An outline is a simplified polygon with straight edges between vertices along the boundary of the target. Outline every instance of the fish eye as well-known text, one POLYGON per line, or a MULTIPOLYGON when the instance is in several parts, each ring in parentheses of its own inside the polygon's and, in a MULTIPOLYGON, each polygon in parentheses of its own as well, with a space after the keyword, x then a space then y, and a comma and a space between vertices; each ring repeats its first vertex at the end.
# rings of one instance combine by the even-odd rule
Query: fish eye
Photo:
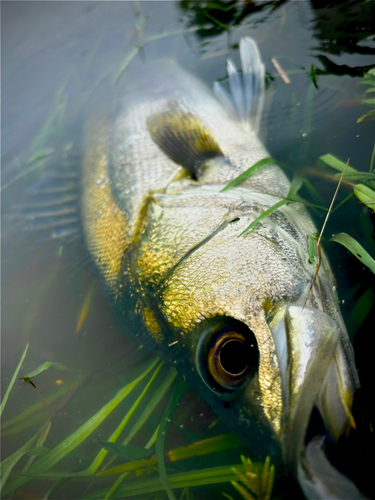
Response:
POLYGON ((256 338, 252 331, 247 328, 245 325, 237 321, 218 328, 212 333, 208 334, 208 338, 200 347, 199 357, 200 355, 199 365, 201 374, 210 387, 221 391, 234 391, 240 388, 245 380, 257 371, 259 362, 259 356, 256 338))

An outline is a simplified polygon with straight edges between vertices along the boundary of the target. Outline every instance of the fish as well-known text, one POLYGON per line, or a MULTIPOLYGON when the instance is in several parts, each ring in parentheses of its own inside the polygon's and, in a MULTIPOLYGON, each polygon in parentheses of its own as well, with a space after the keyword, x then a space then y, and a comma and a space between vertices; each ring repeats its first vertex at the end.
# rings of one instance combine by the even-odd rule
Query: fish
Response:
MULTIPOLYGON (((242 71, 230 59, 227 64, 229 90, 217 82, 211 88, 172 60, 132 61, 115 106, 100 106, 92 112, 84 127, 84 152, 80 176, 80 216, 85 242, 105 294, 124 323, 140 341, 174 368, 240 438, 255 459, 265 460, 268 455, 278 468, 294 475, 308 498, 327 498, 329 474, 334 468, 326 459, 324 472, 317 478, 319 458, 324 455, 324 442, 306 438, 317 414, 330 440, 336 441, 356 425, 352 412, 353 396, 359 386, 353 351, 340 310, 332 272, 325 252, 321 251, 319 272, 316 280, 317 263, 309 259, 309 242, 317 230, 305 206, 296 202, 281 206, 248 231, 249 225, 276 203, 288 197, 290 181, 276 164, 269 161, 238 185, 225 189, 233 180, 269 155, 258 136, 265 97, 265 68, 256 42, 250 38, 242 38, 239 47, 242 71)), ((362 495, 348 478, 342 476, 341 493, 348 481, 360 499, 362 495)))

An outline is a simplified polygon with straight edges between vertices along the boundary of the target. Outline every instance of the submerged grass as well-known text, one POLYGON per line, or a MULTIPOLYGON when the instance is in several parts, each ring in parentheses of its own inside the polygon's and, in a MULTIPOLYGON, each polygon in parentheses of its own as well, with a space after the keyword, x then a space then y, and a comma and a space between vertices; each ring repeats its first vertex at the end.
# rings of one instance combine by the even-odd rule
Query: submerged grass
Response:
POLYGON ((0 406, 0 416, 2 415, 11 391, 16 380, 19 372, 21 368, 29 347, 29 343, 28 343, 25 348, 20 361, 14 373, 6 392, 0 406))
MULTIPOLYGON (((135 377, 127 381, 112 399, 75 431, 52 449, 45 446, 54 418, 46 409, 48 405, 72 391, 77 390, 87 378, 88 374, 78 369, 74 381, 58 389, 51 395, 3 424, 3 430, 7 435, 18 433, 44 421, 39 430, 20 448, 1 463, 2 494, 12 496, 19 487, 31 481, 58 479, 57 483, 50 489, 45 498, 57 491, 66 479, 90 481, 94 491, 85 495, 86 499, 132 498, 139 495, 153 495, 167 492, 168 498, 176 498, 175 491, 181 489, 181 497, 192 498, 190 488, 231 483, 242 498, 267 500, 271 498, 275 470, 268 458, 265 465, 254 463, 243 457, 241 463, 173 473, 168 472, 167 465, 191 458, 227 452, 239 448, 239 440, 231 434, 216 436, 166 451, 166 436, 167 428, 184 389, 184 383, 172 369, 161 379, 162 362, 155 358, 135 377), (141 393, 106 441, 97 441, 100 450, 86 469, 80 471, 55 469, 66 458, 77 452, 78 447, 92 438, 93 433, 112 413, 116 407, 142 383, 146 383, 141 393), (174 390, 164 415, 144 447, 128 446, 130 442, 143 427, 174 383, 174 390), (100 480, 119 475, 114 483, 103 489, 100 480), (15 470, 18 463, 25 457, 29 457, 22 470, 15 470), (110 468, 114 460, 128 461, 110 468), (131 419, 138 416, 131 429, 127 431, 131 419), (140 475, 140 479, 134 478, 130 481, 132 471, 140 475), (127 434, 122 443, 118 442, 124 430, 127 434), (156 443, 156 454, 152 449, 156 443), (147 473, 154 476, 145 478, 147 473), (143 410, 137 414, 142 404, 143 410)), ((329 154, 322 156, 319 162, 340 172, 343 180, 354 189, 331 213, 339 208, 353 196, 374 211, 374 173, 375 145, 368 174, 356 170, 329 154)), ((25 169, 3 189, 33 170, 41 168, 54 152, 53 148, 48 147, 50 138, 57 130, 65 111, 66 101, 61 99, 62 92, 55 108, 47 119, 33 144, 25 169)), ((292 183, 288 196, 274 204, 252 223, 241 235, 251 230, 269 215, 283 206, 297 202, 327 211, 319 193, 308 179, 296 177, 292 183), (296 195, 304 184, 314 203, 309 202, 296 195)), ((130 50, 116 70, 103 76, 113 75, 113 84, 118 82, 131 62, 143 48, 144 44, 166 37, 197 30, 193 29, 161 33, 142 40, 130 50)), ((342 244, 374 272, 374 260, 351 236, 340 234, 330 240, 342 244)), ((311 81, 306 98, 303 129, 307 134, 311 132, 314 86, 318 89, 315 67, 311 66, 310 75, 311 81)), ((265 158, 251 167, 224 188, 223 192, 240 184, 264 166, 277 163, 271 158, 265 158)), ((374 301, 373 289, 368 288, 357 301, 357 310, 352 312, 361 319, 364 310, 369 311, 374 301)), ((4 409, 27 352, 28 343, 1 404, 0 415, 4 409)), ((316 261, 321 235, 309 235, 309 257, 311 262, 316 261)), ((49 368, 68 369, 59 363, 47 362, 24 377, 35 377, 49 368)), ((301 144, 301 154, 304 158, 309 147, 310 136, 301 144)), ((77 325, 79 332, 87 313, 83 311, 77 325)), ((374 74, 369 72, 366 84, 373 85, 374 74)), ((297 102, 294 94, 292 112, 296 111, 297 102)), ((293 118, 291 125, 295 138, 296 126, 293 118)), ((141 36, 144 28, 141 24, 138 29, 141 36)), ((364 105, 373 103, 366 98, 364 105)))
MULTIPOLYGON (((184 380, 177 378, 176 372, 171 369, 167 376, 163 376, 149 401, 139 416, 122 444, 116 442, 146 395, 155 384, 163 365, 157 357, 145 366, 140 374, 125 384, 111 400, 86 422, 52 449, 44 447, 52 424, 52 419, 47 419, 37 433, 18 450, 1 463, 3 496, 13 495, 18 488, 31 481, 54 479, 90 479, 95 488, 95 474, 100 479, 104 476, 121 475, 109 489, 91 493, 86 498, 111 498, 113 494, 130 496, 160 492, 164 489, 169 498, 175 498, 174 489, 223 483, 233 481, 235 474, 230 465, 182 473, 173 474, 167 473, 166 462, 176 462, 194 457, 234 450, 240 445, 238 438, 231 434, 212 437, 166 452, 165 447, 167 428, 186 388, 184 380), (94 431, 135 388, 147 376, 148 381, 138 397, 106 442, 98 441, 101 449, 88 468, 80 471, 71 471, 51 470, 91 436, 94 431), (134 447, 127 444, 143 426, 167 391, 173 384, 174 389, 160 423, 144 448, 134 447), (156 465, 160 476, 155 478, 134 480, 126 485, 121 485, 132 470, 140 473, 145 470, 154 471, 156 465), (126 464, 108 469, 116 455, 119 459, 124 458, 131 461, 126 464), (22 470, 15 472, 14 468, 25 455, 30 455, 22 470), (108 453, 115 456, 97 473, 108 453), (156 453, 150 450, 156 442, 156 453)), ((45 363, 31 373, 36 376, 56 363, 45 363)), ((262 470, 262 464, 254 464, 258 471, 262 470)), ((28 414, 24 412, 23 419, 29 419, 28 414)), ((20 363, 15 373, 16 377, 22 363, 20 363)), ((27 354, 25 349, 22 362, 27 354)))

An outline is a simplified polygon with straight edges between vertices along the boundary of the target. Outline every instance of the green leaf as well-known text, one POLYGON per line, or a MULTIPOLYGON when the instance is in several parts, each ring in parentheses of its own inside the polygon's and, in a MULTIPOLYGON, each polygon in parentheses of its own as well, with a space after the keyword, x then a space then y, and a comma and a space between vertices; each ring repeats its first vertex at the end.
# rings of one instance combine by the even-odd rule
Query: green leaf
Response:
POLYGON ((259 169, 265 165, 274 164, 276 163, 274 159, 270 158, 264 158, 253 165, 223 188, 220 192, 224 192, 234 187, 243 182, 251 176, 259 169))
POLYGON ((358 199, 365 204, 365 205, 373 210, 375 210, 375 191, 363 184, 357 184, 354 188, 354 192, 358 199))
MULTIPOLYGON (((2 462, 1 463, 1 488, 4 488, 8 478, 13 468, 17 463, 33 445, 36 439, 37 439, 38 433, 37 433, 23 446, 9 457, 2 462)), ((16 489, 15 487, 7 490, 9 492, 10 492, 16 489)))
POLYGON ((303 178, 297 175, 293 178, 287 197, 290 201, 291 199, 293 200, 297 194, 303 183, 303 178))
POLYGON ((21 369, 22 365, 27 353, 29 345, 29 343, 28 343, 25 348, 20 361, 15 371, 8 387, 1 404, 0 409, 0 417, 2 414, 13 386, 15 381, 17 378, 20 369, 21 369))
POLYGON ((371 99, 366 99, 362 100, 362 104, 366 105, 375 106, 375 98, 369 98, 371 99))
POLYGON ((144 448, 131 446, 127 446, 122 444, 109 442, 110 441, 98 441, 99 444, 105 449, 111 453, 125 459, 129 461, 138 460, 151 457, 154 453, 153 451, 144 448))
POLYGON ((371 93, 375 92, 375 86, 374 88, 370 88, 365 91, 365 94, 371 93))
POLYGON ((339 233, 331 238, 331 242, 332 241, 339 243, 345 247, 354 255, 375 274, 375 261, 359 243, 352 237, 345 233, 339 233))
POLYGON ((346 166, 346 172, 358 173, 357 172, 357 171, 345 163, 341 161, 334 156, 330 154, 322 155, 319 159, 327 165, 341 172, 343 172, 346 166))
POLYGON ((315 259, 317 243, 316 236, 314 235, 308 235, 308 243, 309 259, 310 263, 314 263, 315 259))
POLYGON ((316 78, 316 73, 315 66, 312 64, 311 63, 310 76, 313 83, 316 88, 317 90, 318 88, 318 86, 316 78))
POLYGON ((55 362, 45 362, 32 372, 24 376, 24 378, 27 377, 29 378, 34 377, 45 371, 51 367, 53 367, 58 370, 65 371, 71 371, 71 369, 66 367, 62 364, 55 362))
POLYGON ((252 229, 265 218, 279 208, 285 205, 289 205, 292 201, 293 200, 283 199, 272 206, 264 212, 247 227, 239 236, 241 236, 248 232, 252 229))
MULTIPOLYGON (((155 366, 160 361, 156 357, 146 368, 143 374, 123 388, 104 406, 92 417, 73 433, 64 440, 47 454, 40 459, 28 469, 28 475, 42 475, 51 468, 80 444, 91 434, 119 404, 124 398, 130 394, 137 385, 155 366)), ((6 494, 12 491, 30 480, 27 476, 20 476, 10 483, 4 492, 6 494)))
MULTIPOLYGON (((113 432, 108 441, 111 442, 115 442, 119 437, 123 430, 138 407, 143 399, 153 381, 159 372, 163 364, 162 361, 156 368, 150 379, 140 395, 125 416, 114 432, 113 432)), ((91 474, 95 473, 103 461, 108 452, 106 449, 102 449, 94 460, 90 467, 91 474)))
POLYGON ((169 500, 176 500, 174 493, 169 483, 166 469, 164 452, 167 428, 171 418, 181 399, 186 389, 186 382, 182 379, 177 379, 174 383, 174 391, 169 403, 163 415, 156 441, 156 455, 157 463, 160 479, 168 496, 169 500))
POLYGON ((310 195, 316 203, 320 205, 324 205, 324 202, 322 198, 314 186, 306 179, 303 180, 303 181, 310 195))
POLYGON ((371 117, 375 117, 375 110, 371 110, 371 111, 367 113, 361 117, 357 120, 357 123, 361 123, 363 121, 367 118, 369 118, 374 119, 371 117))

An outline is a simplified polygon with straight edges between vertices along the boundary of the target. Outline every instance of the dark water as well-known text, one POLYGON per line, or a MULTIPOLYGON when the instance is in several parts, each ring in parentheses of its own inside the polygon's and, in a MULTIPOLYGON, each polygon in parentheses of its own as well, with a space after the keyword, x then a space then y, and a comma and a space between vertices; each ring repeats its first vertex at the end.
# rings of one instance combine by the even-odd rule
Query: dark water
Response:
MULTIPOLYGON (((357 119, 371 109, 361 104, 365 87, 361 83, 364 73, 375 63, 374 30, 374 2, 198 2, 2 2, 2 327, 1 388, 3 396, 28 342, 29 348, 3 415, 2 460, 28 442, 45 421, 53 421, 44 446, 52 449, 89 419, 111 399, 124 381, 120 377, 139 367, 142 362, 152 358, 117 321, 99 289, 83 246, 77 241, 65 246, 25 230, 22 224, 15 230, 14 207, 25 202, 29 189, 60 161, 66 146, 79 150, 84 115, 120 89, 114 82, 125 59, 135 46, 143 45, 136 57, 146 61, 166 56, 174 58, 209 85, 226 75, 225 62, 229 54, 237 63, 239 38, 249 35, 257 40, 267 71, 267 103, 260 134, 271 156, 283 163, 290 178, 298 170, 315 186, 325 206, 329 206, 336 184, 315 176, 317 158, 329 152, 360 171, 368 172, 374 143, 374 122, 369 119, 357 124, 357 119), (61 363, 74 371, 48 369, 33 379, 37 389, 17 379, 48 361, 61 363), (270 59, 275 57, 291 81, 285 84, 270 59), (318 90, 309 75, 312 63, 316 67, 318 90), (39 404, 34 411, 18 420, 11 419, 39 404), (143 42, 159 34, 159 40, 143 42), (88 312, 82 321, 82 309, 88 312)), ((373 274, 342 247, 329 241, 325 245, 334 270, 343 314, 354 346, 365 402, 372 398, 374 378, 373 360, 374 344, 373 274)), ((167 450, 228 432, 204 403, 189 390, 178 409, 168 431, 167 450)), ((346 232, 355 238, 374 256, 373 221, 369 210, 353 197, 331 216, 325 234, 327 241, 333 233, 346 232)), ((59 486, 47 498, 77 498, 113 484, 117 475, 107 480, 81 478, 60 483, 58 478, 36 478, 20 487, 12 498, 43 498, 55 484, 59 486)), ((53 469, 74 472, 87 468, 100 450, 97 440, 107 440, 136 399, 131 395, 78 448, 53 469)), ((177 463, 168 472, 185 471, 239 462, 240 449, 177 463)), ((189 498, 222 498, 223 491, 236 498, 241 498, 229 483, 191 488, 189 498)), ((164 399, 131 444, 144 446, 159 423, 165 407, 164 399)), ((24 457, 15 466, 8 482, 20 472, 29 458, 24 457)), ((286 496, 289 486, 282 482, 275 487, 275 496, 286 496)), ((339 192, 337 204, 352 191, 345 184, 339 192)), ((317 210, 313 215, 320 229, 325 213, 317 210)), ((366 447, 357 448, 359 461, 367 452, 366 447)), ((365 490, 369 479, 358 473, 365 490)), ((162 493, 154 493, 146 498, 167 497, 162 493)), ((300 194, 311 201, 305 187, 300 194)))

